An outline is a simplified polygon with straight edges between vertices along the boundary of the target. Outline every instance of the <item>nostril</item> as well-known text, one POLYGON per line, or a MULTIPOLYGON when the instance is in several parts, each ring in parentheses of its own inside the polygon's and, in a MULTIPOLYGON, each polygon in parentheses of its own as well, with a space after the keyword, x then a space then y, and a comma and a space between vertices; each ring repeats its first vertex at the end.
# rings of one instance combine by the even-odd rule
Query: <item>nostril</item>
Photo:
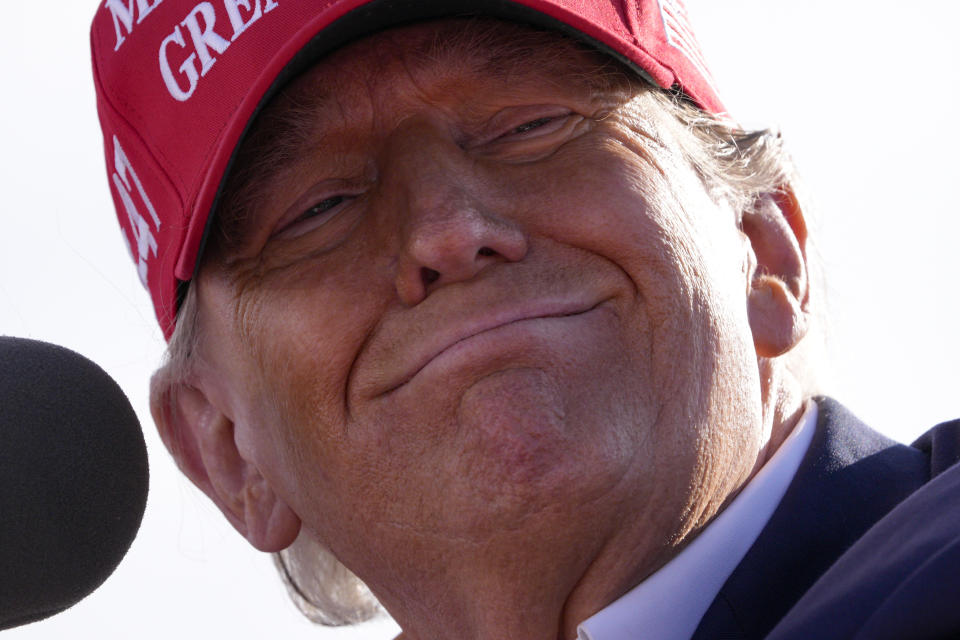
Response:
POLYGON ((496 255, 496 251, 488 247, 481 247, 478 251, 478 256, 488 257, 496 255))
POLYGON ((439 271, 425 267, 421 267, 421 276, 422 280, 425 285, 429 285, 435 282, 439 279, 440 275, 439 271))

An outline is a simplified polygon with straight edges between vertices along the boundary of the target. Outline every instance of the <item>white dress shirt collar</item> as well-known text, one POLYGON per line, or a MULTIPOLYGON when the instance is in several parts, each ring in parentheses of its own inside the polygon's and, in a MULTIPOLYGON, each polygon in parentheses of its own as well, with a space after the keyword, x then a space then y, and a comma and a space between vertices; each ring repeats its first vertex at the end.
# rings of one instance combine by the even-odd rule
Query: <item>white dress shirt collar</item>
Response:
POLYGON ((797 425, 770 459, 727 507, 686 547, 665 565, 625 595, 580 624, 578 631, 578 640, 689 640, 699 624, 700 620, 726 581, 759 535, 778 505, 792 480, 812 440, 817 419, 817 405, 810 399, 797 425))

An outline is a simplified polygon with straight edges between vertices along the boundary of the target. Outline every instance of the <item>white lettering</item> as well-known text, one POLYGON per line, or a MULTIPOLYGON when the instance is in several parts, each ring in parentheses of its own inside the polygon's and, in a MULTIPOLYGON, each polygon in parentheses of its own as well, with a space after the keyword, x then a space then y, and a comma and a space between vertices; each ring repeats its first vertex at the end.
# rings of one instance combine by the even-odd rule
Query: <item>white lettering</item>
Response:
MULTIPOLYGON (((104 6, 110 10, 114 23, 117 39, 115 51, 119 50, 125 39, 121 27, 125 28, 127 34, 131 34, 134 27, 134 0, 127 0, 127 4, 123 5, 123 0, 105 0, 104 6)), ((147 15, 164 0, 142 0, 136 0, 137 12, 136 24, 140 24, 147 15)))
POLYGON ((260 0, 253 0, 254 6, 253 13, 247 21, 244 21, 240 11, 241 6, 248 11, 251 11, 250 0, 224 0, 224 5, 227 12, 234 31, 232 39, 235 42, 239 36, 262 16, 262 12, 260 0))
POLYGON ((148 287, 148 259, 157 255, 158 245, 149 222, 140 212, 132 198, 132 190, 135 186, 141 201, 146 206, 157 231, 162 225, 152 204, 147 196, 137 175, 130 163, 116 136, 113 139, 115 149, 113 181, 126 211, 136 246, 136 252, 128 240, 128 248, 138 263, 138 272, 143 286, 148 287))
POLYGON ((199 79, 199 75, 195 65, 196 53, 191 53, 179 68, 180 73, 186 75, 189 85, 187 89, 181 88, 170 66, 168 49, 171 44, 175 44, 182 48, 186 48, 186 44, 179 26, 177 26, 172 34, 163 40, 159 52, 159 59, 161 74, 169 92, 177 101, 186 101, 191 97, 197 86, 199 79))
MULTIPOLYGON (((201 77, 205 76, 217 60, 210 51, 223 55, 228 47, 265 14, 279 6, 275 0, 222 0, 233 30, 232 40, 228 41, 214 30, 217 17, 213 4, 207 1, 199 3, 161 44, 158 53, 161 75, 171 96, 181 102, 188 100, 194 93, 201 77), (171 46, 186 50, 190 49, 181 30, 181 26, 186 28, 189 33, 193 51, 179 67, 179 76, 173 70, 170 59, 171 46), (184 77, 188 86, 182 86, 184 77)), ((137 0, 138 4, 154 1, 154 7, 163 0, 137 0)), ((130 11, 128 17, 132 15, 133 0, 128 0, 130 11)), ((123 0, 106 0, 110 2, 120 2, 123 0)))
POLYGON ((216 60, 210 53, 208 47, 211 48, 219 54, 223 54, 231 43, 222 37, 213 30, 216 20, 216 14, 213 5, 209 2, 201 2, 188 15, 181 24, 190 32, 194 47, 199 57, 201 64, 201 76, 205 76, 216 60), (204 24, 201 29, 198 19, 198 14, 202 16, 204 24))

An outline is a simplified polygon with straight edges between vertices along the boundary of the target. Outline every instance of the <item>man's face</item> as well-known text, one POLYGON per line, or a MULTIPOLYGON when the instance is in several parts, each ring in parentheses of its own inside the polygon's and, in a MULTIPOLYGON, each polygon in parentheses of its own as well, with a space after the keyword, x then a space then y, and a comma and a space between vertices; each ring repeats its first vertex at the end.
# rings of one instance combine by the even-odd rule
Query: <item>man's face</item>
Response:
POLYGON ((520 57, 474 37, 490 25, 444 22, 393 30, 340 50, 300 78, 275 109, 298 109, 310 125, 298 128, 300 149, 266 179, 263 194, 226 249, 209 258, 198 281, 204 359, 215 373, 214 395, 235 426, 237 444, 308 527, 368 582, 403 584, 425 564, 385 561, 397 554, 439 553, 451 567, 461 561, 455 549, 495 547, 536 539, 546 552, 595 556, 614 540, 630 541, 643 572, 654 568, 677 542, 715 513, 726 496, 751 473, 760 444, 759 382, 745 306, 747 244, 730 210, 714 202, 677 150, 681 129, 646 98, 632 101, 624 82, 600 83, 596 58, 569 45, 520 57), (580 540, 573 550, 558 543, 568 537, 580 540))

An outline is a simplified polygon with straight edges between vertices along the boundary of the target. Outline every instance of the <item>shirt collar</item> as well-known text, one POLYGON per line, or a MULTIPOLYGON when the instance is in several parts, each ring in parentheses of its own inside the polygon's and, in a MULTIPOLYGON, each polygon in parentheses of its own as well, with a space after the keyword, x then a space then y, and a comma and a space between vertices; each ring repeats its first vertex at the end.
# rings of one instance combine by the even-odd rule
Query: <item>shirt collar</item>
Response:
POLYGON ((817 419, 817 405, 810 399, 796 426, 771 458, 721 513, 688 545, 665 565, 625 595, 580 624, 578 631, 578 640, 690 640, 700 620, 730 575, 755 541, 775 510, 796 473, 813 437, 817 419))

